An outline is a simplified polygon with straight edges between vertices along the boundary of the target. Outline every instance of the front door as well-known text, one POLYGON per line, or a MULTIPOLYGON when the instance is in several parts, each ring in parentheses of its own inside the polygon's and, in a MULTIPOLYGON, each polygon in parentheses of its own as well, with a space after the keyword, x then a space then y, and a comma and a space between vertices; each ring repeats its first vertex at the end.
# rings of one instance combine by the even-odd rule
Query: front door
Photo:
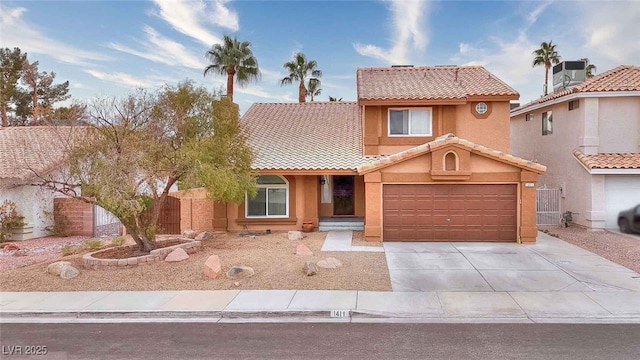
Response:
POLYGON ((354 176, 333 176, 333 193, 334 215, 354 215, 354 176))

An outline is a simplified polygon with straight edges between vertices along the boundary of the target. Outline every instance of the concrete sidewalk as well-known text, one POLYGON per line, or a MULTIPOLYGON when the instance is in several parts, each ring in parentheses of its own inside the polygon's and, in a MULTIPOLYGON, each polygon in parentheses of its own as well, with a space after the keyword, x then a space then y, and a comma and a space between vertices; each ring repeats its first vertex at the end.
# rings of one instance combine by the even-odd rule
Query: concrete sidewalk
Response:
POLYGON ((0 292, 0 322, 91 322, 98 320, 113 322, 130 321, 207 321, 222 322, 285 321, 295 319, 305 319, 315 321, 364 322, 516 322, 605 323, 640 323, 640 293, 632 291, 600 292, 383 292, 357 291, 272 290, 225 290, 221 291, 160 291, 54 292, 0 292))

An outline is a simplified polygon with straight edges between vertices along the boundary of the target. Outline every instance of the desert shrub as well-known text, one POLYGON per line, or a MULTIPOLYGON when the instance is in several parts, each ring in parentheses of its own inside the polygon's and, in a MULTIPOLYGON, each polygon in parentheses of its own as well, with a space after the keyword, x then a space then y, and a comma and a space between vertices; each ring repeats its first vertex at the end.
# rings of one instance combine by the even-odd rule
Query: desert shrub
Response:
POLYGON ((62 252, 62 257, 71 255, 75 253, 74 249, 70 246, 68 245, 64 245, 61 250, 62 252))
POLYGON ((0 206, 0 242, 3 241, 9 240, 11 235, 11 229, 17 227, 24 226, 24 217, 20 215, 17 211, 16 205, 13 201, 5 200, 0 206))
POLYGON ((121 246, 125 244, 126 240, 123 236, 117 236, 111 240, 111 243, 115 245, 116 246, 121 246))
POLYGON ((102 248, 103 244, 102 241, 95 239, 89 239, 84 242, 85 246, 89 248, 90 249, 98 249, 102 248))

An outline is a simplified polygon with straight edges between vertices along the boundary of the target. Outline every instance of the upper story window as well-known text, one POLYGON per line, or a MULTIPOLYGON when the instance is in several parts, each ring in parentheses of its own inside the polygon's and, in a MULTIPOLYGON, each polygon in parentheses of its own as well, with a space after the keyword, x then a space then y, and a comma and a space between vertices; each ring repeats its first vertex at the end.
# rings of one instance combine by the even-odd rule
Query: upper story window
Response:
POLYGON ((568 102, 568 109, 569 111, 580 108, 579 107, 579 100, 573 100, 568 102))
POLYGON ((533 114, 531 113, 527 113, 525 116, 525 121, 531 121, 533 118, 533 114))
POLYGON ((282 177, 274 175, 263 175, 258 177, 257 182, 257 194, 253 199, 246 195, 246 217, 275 217, 284 218, 288 217, 289 183, 282 177))
POLYGON ((390 109, 388 119, 388 136, 432 136, 432 112, 430 108, 420 108, 418 109, 390 109))
POLYGON ((546 135, 554 133, 553 132, 553 126, 552 120, 553 122, 552 115, 552 111, 542 112, 542 135, 546 135))
POLYGON ((487 112, 488 108, 487 104, 483 102, 480 102, 476 104, 475 109, 476 112, 481 115, 485 114, 487 112))

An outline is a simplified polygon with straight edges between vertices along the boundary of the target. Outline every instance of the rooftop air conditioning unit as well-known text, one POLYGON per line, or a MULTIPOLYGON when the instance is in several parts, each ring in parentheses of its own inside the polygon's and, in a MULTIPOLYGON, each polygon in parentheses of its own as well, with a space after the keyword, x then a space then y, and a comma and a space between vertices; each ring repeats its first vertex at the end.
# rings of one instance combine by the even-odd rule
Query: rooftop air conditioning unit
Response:
POLYGON ((561 91, 567 88, 580 84, 586 80, 586 63, 583 61, 564 61, 552 67, 553 69, 553 87, 554 91, 561 91))

